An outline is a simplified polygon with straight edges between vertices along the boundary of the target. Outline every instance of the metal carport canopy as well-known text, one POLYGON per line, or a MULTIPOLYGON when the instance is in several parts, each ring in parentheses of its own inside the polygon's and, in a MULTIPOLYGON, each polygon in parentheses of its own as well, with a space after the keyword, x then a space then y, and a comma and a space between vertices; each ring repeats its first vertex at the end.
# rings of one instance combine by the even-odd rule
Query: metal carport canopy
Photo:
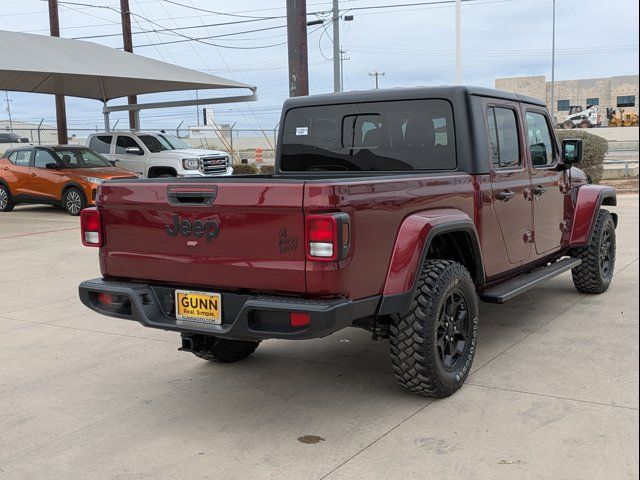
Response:
POLYGON ((91 42, 0 30, 0 90, 64 95, 98 100, 105 103, 104 113, 119 110, 134 110, 205 104, 251 101, 256 99, 256 87, 97 44, 91 42), (105 106, 109 100, 134 95, 172 91, 232 88, 251 90, 251 95, 170 102, 162 102, 131 105, 105 106))

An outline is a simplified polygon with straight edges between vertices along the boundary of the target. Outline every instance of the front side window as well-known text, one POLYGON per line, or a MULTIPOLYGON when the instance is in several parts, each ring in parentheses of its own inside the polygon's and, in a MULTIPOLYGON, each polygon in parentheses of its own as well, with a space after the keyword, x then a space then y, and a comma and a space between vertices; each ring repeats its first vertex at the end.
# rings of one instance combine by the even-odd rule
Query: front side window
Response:
POLYGON ((116 146, 116 152, 114 153, 121 154, 126 154, 126 148, 140 148, 138 144, 133 137, 125 136, 121 135, 117 137, 116 146))
POLYGON ((556 151, 552 139, 553 138, 548 124, 545 115, 535 112, 526 112, 526 121, 528 142, 528 146, 531 156, 532 165, 537 168, 541 168, 554 165, 556 160, 556 151))
POLYGON ((89 144, 89 148, 99 153, 104 154, 110 154, 110 148, 112 140, 112 136, 107 136, 97 135, 92 137, 91 138, 89 144))
POLYGON ((166 150, 189 149, 192 147, 175 136, 163 133, 160 134, 149 134, 141 135, 138 137, 151 153, 158 153, 166 150))
POLYGON ((626 95, 624 96, 618 96, 617 99, 617 107, 634 107, 635 105, 635 95, 626 95))
POLYGON ((295 108, 287 112, 283 126, 281 158, 281 171, 400 171, 423 170, 451 170, 457 167, 455 149, 453 116, 450 104, 445 100, 434 99, 317 106, 295 108))
POLYGON ((57 164, 56 158, 49 151, 45 150, 36 150, 34 160, 34 167, 39 168, 46 168, 47 163, 52 163, 57 164))
POLYGON ((514 110, 506 108, 492 107, 487 110, 487 118, 491 158, 494 169, 507 168, 512 168, 521 166, 519 137, 518 132, 516 114, 514 110))

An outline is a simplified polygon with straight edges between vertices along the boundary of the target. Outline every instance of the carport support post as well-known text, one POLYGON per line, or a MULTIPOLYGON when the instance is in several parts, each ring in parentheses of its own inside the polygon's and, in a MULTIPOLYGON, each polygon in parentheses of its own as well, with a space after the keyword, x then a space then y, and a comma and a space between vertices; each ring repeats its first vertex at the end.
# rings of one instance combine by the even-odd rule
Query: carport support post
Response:
MULTIPOLYGON (((65 96, 56 94, 55 96, 56 116, 57 126, 58 144, 68 144, 68 139, 67 122, 66 115, 65 96)), ((48 0, 49 11, 50 33, 51 36, 60 37, 58 9, 58 0, 48 0)))
POLYGON ((105 101, 103 110, 104 126, 104 130, 107 132, 111 131, 110 130, 110 124, 109 113, 106 109, 107 105, 105 101))
MULTIPOLYGON (((133 49, 130 14, 129 4, 129 0, 120 0, 121 10, 121 17, 123 40, 124 51, 131 53, 133 53, 133 49)), ((139 110, 129 110, 129 121, 130 129, 135 131, 139 129, 139 110)), ((128 104, 133 105, 137 104, 137 96, 133 95, 128 96, 128 104)))

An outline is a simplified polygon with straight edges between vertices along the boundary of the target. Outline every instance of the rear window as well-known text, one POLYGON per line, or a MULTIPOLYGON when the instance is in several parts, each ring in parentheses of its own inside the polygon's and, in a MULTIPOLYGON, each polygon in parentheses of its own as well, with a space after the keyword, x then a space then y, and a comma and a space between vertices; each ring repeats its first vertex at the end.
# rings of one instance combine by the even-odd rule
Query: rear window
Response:
POLYGON ((456 162, 453 117, 450 104, 445 100, 415 100, 320 106, 295 108, 287 112, 284 122, 280 165, 281 171, 387 171, 420 170, 451 170, 456 168, 456 162))

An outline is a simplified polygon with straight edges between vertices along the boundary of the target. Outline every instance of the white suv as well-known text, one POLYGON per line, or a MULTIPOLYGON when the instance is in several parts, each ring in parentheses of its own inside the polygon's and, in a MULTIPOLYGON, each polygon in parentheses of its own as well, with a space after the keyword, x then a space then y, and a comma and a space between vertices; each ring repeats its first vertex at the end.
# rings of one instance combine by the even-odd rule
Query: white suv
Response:
POLYGON ((139 174, 142 178, 225 176, 234 174, 228 153, 220 151, 193 148, 175 136, 162 132, 106 132, 90 134, 85 144, 90 148, 115 162, 118 166, 139 174))

